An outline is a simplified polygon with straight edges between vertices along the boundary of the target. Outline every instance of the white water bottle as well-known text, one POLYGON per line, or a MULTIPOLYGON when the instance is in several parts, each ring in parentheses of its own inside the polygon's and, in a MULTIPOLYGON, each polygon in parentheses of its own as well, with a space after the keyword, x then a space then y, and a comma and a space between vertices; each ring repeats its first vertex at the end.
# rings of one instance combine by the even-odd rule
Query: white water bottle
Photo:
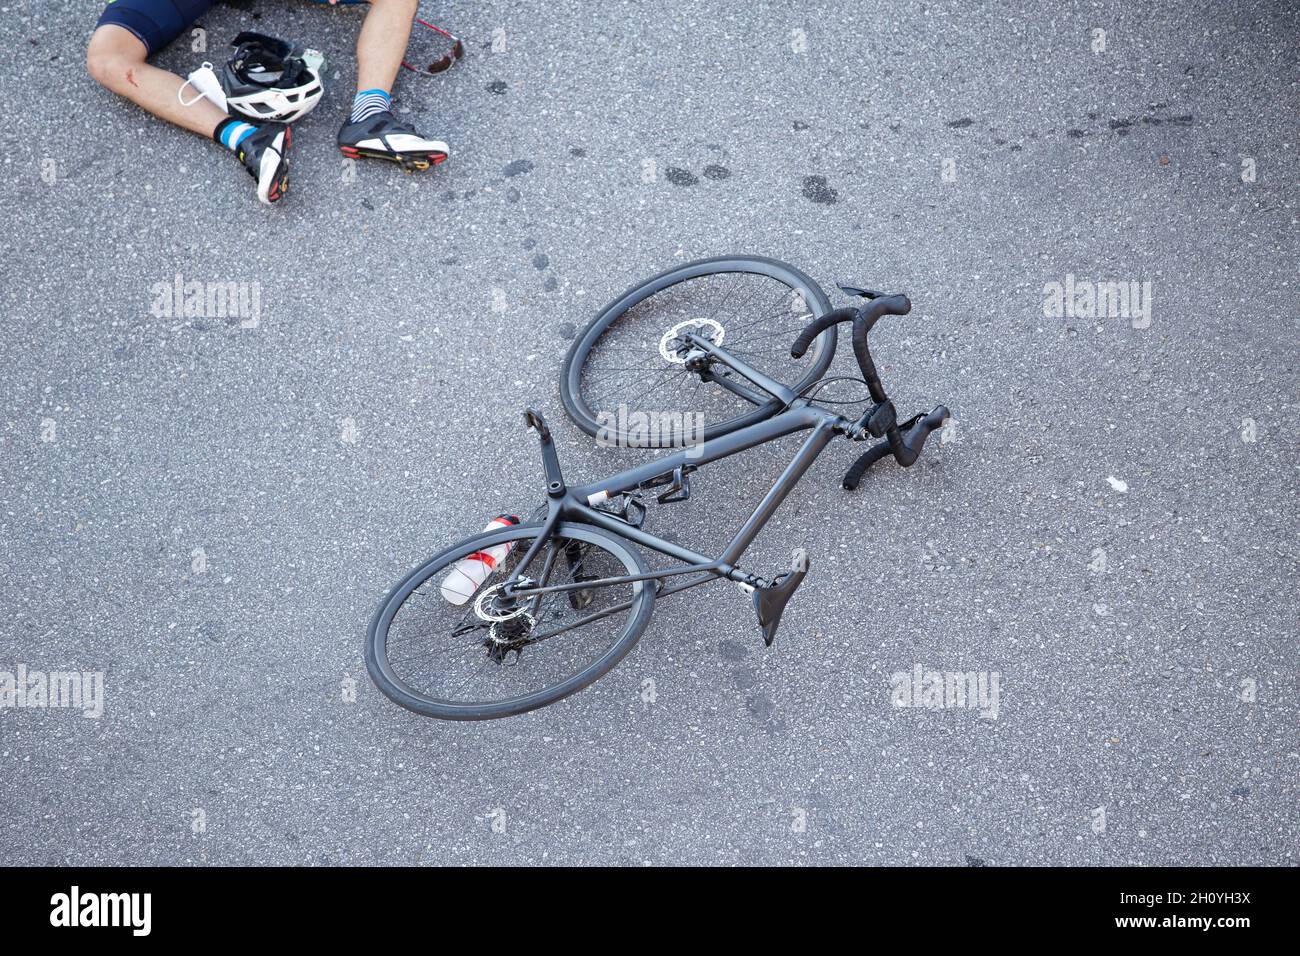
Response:
MULTIPOLYGON (((474 594, 500 562, 508 555, 512 547, 512 542, 505 542, 473 553, 457 561, 448 572, 441 585, 442 596, 450 603, 457 606, 464 605, 474 594)), ((502 514, 489 522, 484 531, 493 531, 519 524, 519 517, 502 514)))

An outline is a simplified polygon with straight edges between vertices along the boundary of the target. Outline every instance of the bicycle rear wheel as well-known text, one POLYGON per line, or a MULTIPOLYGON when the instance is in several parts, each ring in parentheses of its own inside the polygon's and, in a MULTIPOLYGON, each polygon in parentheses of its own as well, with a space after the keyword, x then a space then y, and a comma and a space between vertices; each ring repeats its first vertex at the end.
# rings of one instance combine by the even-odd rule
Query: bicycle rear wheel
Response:
MULTIPOLYGON (((370 676, 385 695, 403 707, 427 716, 455 720, 478 720, 512 716, 550 704, 582 689, 614 667, 634 646, 651 617, 654 583, 645 581, 542 593, 503 612, 493 600, 538 536, 540 526, 517 526, 474 536, 438 554, 410 573, 389 592, 375 613, 368 632, 365 657, 370 676), (444 596, 458 561, 487 559, 491 571, 462 604, 454 604, 444 596)), ((589 525, 561 523, 527 570, 527 576, 542 585, 588 584, 597 579, 640 574, 646 571, 641 555, 611 534, 589 525)))
POLYGON ((754 368, 800 391, 821 378, 830 364, 837 334, 833 327, 818 337, 801 360, 792 359, 788 348, 805 324, 831 310, 828 298, 812 279, 785 263, 760 257, 728 256, 697 261, 670 269, 631 289, 605 307, 576 338, 564 362, 560 393, 567 412, 579 427, 602 442, 624 446, 662 448, 711 439, 764 419, 779 410, 780 402, 719 363, 708 364, 706 373, 688 367, 691 349, 679 336, 690 331, 720 346, 754 368))

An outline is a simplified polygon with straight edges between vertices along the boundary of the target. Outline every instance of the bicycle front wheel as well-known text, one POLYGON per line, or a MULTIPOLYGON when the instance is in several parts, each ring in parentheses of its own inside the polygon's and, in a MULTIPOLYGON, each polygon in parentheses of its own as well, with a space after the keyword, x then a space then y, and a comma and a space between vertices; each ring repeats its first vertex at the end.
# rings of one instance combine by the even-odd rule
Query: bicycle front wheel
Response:
POLYGON ((523 575, 540 586, 584 585, 580 588, 544 592, 525 600, 501 601, 501 589, 540 533, 539 526, 518 526, 476 535, 432 557, 397 584, 378 607, 369 628, 365 655, 368 672, 381 691, 397 704, 427 716, 455 720, 481 720, 511 716, 541 707, 581 690, 615 666, 632 649, 650 619, 654 595, 653 581, 600 585, 597 580, 645 573, 645 564, 637 552, 609 533, 589 525, 560 523, 523 575))
POLYGON ((728 256, 692 262, 669 270, 633 288, 605 307, 574 341, 564 362, 560 394, 569 416, 589 435, 620 446, 664 448, 711 439, 764 419, 779 410, 780 402, 719 362, 701 363, 681 336, 689 332, 708 340, 757 370, 800 391, 823 377, 830 363, 837 335, 834 327, 821 334, 801 360, 791 358, 788 347, 807 323, 831 310, 829 300, 817 284, 799 270, 775 260, 748 256, 728 256))

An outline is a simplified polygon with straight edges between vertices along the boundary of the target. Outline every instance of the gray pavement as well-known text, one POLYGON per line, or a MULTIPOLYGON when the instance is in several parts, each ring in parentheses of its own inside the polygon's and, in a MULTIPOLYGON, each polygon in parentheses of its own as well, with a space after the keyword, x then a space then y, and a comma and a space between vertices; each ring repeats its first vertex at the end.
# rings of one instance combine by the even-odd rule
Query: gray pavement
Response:
MULTIPOLYGON (((1296 864, 1297 844, 1297 173, 1297 9, 1283 2, 745 3, 480 3, 425 10, 467 38, 467 61, 441 78, 402 77, 396 98, 409 119, 452 144, 451 161, 420 176, 372 163, 346 175, 332 138, 351 91, 357 11, 269 0, 216 8, 204 21, 213 49, 248 27, 319 45, 332 60, 326 102, 299 125, 291 194, 274 210, 256 206, 248 177, 210 142, 160 126, 93 85, 81 65, 95 12, 69 0, 9 0, 0 18, 4 236, 0 389, 0 669, 104 671, 103 718, 41 707, 0 708, 0 836, 7 863, 507 863, 1296 864), (567 702, 509 721, 452 726, 393 706, 367 680, 361 654, 366 620, 387 586, 426 555, 541 496, 539 463, 518 412, 535 403, 552 418, 570 475, 592 478, 638 457, 592 446, 563 415, 555 384, 568 339, 609 297, 679 260, 747 251, 791 261, 830 289, 836 278, 910 292, 916 309, 875 336, 883 371, 904 414, 945 400, 957 424, 911 471, 880 465, 853 496, 838 489, 856 446, 831 447, 752 549, 750 567, 771 574, 802 544, 813 563, 773 649, 764 649, 745 596, 724 585, 662 603, 636 651, 607 677, 567 702), (893 706, 890 676, 919 666, 999 675, 998 715, 893 706), (1044 315, 1046 284, 1076 280, 1151 281, 1151 321, 1044 315), (184 280, 261 283, 257 320, 159 315, 157 288, 184 280)), ((789 442, 701 471, 691 503, 653 513, 654 529, 715 548, 780 470, 789 442)), ((177 45, 160 62, 186 72, 207 56, 177 45)))

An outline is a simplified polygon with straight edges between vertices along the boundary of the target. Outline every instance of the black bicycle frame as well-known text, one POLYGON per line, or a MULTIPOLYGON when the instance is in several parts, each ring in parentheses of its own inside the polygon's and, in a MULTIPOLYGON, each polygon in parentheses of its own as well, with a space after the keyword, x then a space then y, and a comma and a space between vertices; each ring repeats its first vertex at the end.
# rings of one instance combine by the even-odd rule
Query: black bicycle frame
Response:
MULTIPOLYGON (((739 570, 735 564, 824 448, 836 435, 846 434, 852 423, 837 414, 798 398, 788 409, 760 422, 593 483, 571 488, 564 483, 550 431, 540 417, 530 411, 527 419, 540 438, 548 491, 548 507, 541 531, 504 585, 517 597, 666 578, 674 575, 707 572, 710 576, 675 587, 659 589, 660 596, 723 577, 736 582, 746 590, 768 586, 769 581, 739 570), (811 429, 811 434, 720 555, 712 559, 648 533, 617 514, 594 505, 633 492, 682 469, 687 472, 789 434, 811 429), (530 583, 512 589, 562 520, 591 524, 632 542, 683 562, 681 566, 631 575, 557 585, 530 583)), ((709 351, 726 364, 744 365, 719 348, 709 351)), ((779 386, 787 403, 792 396, 787 388, 779 386)), ((608 609, 593 616, 602 616, 616 609, 608 609)))

